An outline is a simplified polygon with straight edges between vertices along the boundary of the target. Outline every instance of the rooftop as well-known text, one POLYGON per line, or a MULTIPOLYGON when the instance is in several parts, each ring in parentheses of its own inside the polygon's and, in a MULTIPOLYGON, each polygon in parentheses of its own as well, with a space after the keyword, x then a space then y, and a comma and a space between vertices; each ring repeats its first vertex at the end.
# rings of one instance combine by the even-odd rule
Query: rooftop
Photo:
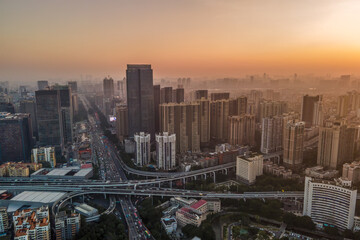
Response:
POLYGON ((63 192, 50 192, 32 191, 25 191, 21 193, 12 198, 11 201, 17 201, 30 202, 47 203, 51 203, 56 201, 65 195, 65 193, 63 192))

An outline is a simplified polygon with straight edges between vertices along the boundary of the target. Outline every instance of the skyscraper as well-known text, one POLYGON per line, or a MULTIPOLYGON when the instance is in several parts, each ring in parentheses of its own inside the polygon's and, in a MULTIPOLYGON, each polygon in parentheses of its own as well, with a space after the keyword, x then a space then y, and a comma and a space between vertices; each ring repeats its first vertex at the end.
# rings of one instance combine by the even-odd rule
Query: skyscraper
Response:
POLYGON ((19 111, 22 113, 29 113, 31 118, 31 123, 33 132, 33 136, 37 138, 38 140, 38 130, 37 121, 36 106, 35 101, 31 100, 23 100, 21 101, 20 102, 20 107, 19 111))
POLYGON ((350 108, 349 96, 347 95, 342 95, 338 97, 337 113, 339 117, 343 117, 347 116, 348 112, 349 112, 350 108))
POLYGON ((160 91, 160 85, 155 85, 153 86, 154 102, 154 115, 155 131, 157 134, 160 130, 159 110, 160 100, 161 102, 160 91))
POLYGON ((47 88, 48 87, 49 87, 48 81, 44 80, 39 80, 41 81, 37 81, 38 89, 39 90, 43 90, 47 88))
POLYGON ((276 117, 264 118, 262 120, 262 129, 261 148, 261 152, 267 154, 274 152, 276 152, 282 150, 283 134, 283 120, 281 116, 274 116, 276 117))
POLYGON ((117 106, 116 109, 116 130, 117 136, 120 142, 123 142, 124 140, 128 135, 128 110, 126 106, 117 106))
POLYGON ((210 95, 211 101, 221 100, 225 100, 230 98, 230 93, 228 92, 218 92, 216 93, 211 93, 210 95))
POLYGON ((211 128, 210 129, 211 138, 220 141, 224 141, 224 142, 228 140, 228 117, 230 116, 229 111, 230 107, 229 104, 230 100, 218 100, 216 101, 212 101, 210 104, 210 120, 211 118, 210 124, 211 128))
POLYGON ((303 148, 304 134, 305 124, 304 122, 288 121, 286 124, 283 139, 283 146, 284 150, 283 155, 283 162, 286 167, 293 168, 297 168, 302 164, 303 160, 303 148))
POLYGON ((68 84, 69 88, 70 88, 72 93, 77 93, 78 91, 77 82, 75 81, 69 81, 68 84))
POLYGON ((195 93, 195 100, 198 100, 202 98, 208 99, 208 90, 196 90, 195 93))
POLYGON ((73 113, 72 100, 71 91, 68 86, 57 86, 53 88, 59 91, 60 103, 60 118, 61 136, 62 144, 63 148, 66 144, 71 143, 72 143, 73 133, 72 122, 73 124, 73 113))
POLYGON ((180 153, 184 153, 188 151, 195 152, 200 152, 200 140, 199 119, 200 103, 170 103, 166 104, 160 104, 160 128, 162 132, 167 132, 170 134, 176 134, 176 151, 180 153))
POLYGON ((229 128, 228 131, 229 139, 229 143, 233 145, 247 145, 254 146, 255 144, 255 117, 254 115, 246 114, 241 114, 243 115, 236 116, 232 116, 228 117, 228 124, 229 128))
POLYGON ((355 138, 357 130, 356 128, 350 127, 348 128, 344 121, 327 121, 323 127, 320 127, 319 134, 317 162, 318 165, 335 169, 346 162, 350 162, 354 160, 355 138))
POLYGON ((177 87, 179 88, 175 89, 173 93, 175 94, 175 98, 173 102, 179 103, 184 102, 184 88, 181 88, 177 87))
POLYGON ((150 163, 150 134, 142 132, 138 133, 137 132, 134 136, 136 152, 135 157, 136 163, 138 166, 142 166, 146 165, 150 163))
POLYGON ((313 96, 305 95, 304 97, 303 95, 302 108, 301 120, 305 122, 305 126, 307 127, 311 127, 313 122, 314 117, 315 103, 322 100, 322 96, 321 95, 313 96))
POLYGON ((246 114, 247 112, 247 97, 243 96, 239 96, 241 97, 236 98, 237 111, 237 115, 246 114))
POLYGON ((153 74, 153 70, 151 69, 151 65, 127 65, 126 77, 127 83, 127 96, 128 112, 129 136, 132 137, 137 132, 149 132, 151 136, 155 136, 155 126, 154 103, 153 74))
POLYGON ((199 129, 200 133, 200 142, 202 143, 206 143, 210 142, 210 101, 207 99, 203 98, 197 101, 200 105, 199 123, 200 125, 199 129))
POLYGON ((33 142, 32 136, 31 119, 29 114, 18 113, 16 114, 4 113, 0 113, 0 163, 9 162, 20 162, 18 161, 28 162, 30 159, 30 155, 31 149, 33 142))
POLYGON ((287 112, 287 103, 283 101, 272 101, 264 100, 260 102, 258 112, 258 120, 261 122, 263 118, 269 117, 282 115, 282 114, 287 112))
POLYGON ((169 134, 165 131, 162 135, 160 134, 156 134, 156 151, 157 165, 159 169, 169 170, 174 168, 176 165, 176 135, 174 134, 169 134))
POLYGON ((109 77, 110 78, 104 78, 103 81, 103 88, 104 98, 107 98, 112 99, 114 96, 114 81, 113 79, 109 77))

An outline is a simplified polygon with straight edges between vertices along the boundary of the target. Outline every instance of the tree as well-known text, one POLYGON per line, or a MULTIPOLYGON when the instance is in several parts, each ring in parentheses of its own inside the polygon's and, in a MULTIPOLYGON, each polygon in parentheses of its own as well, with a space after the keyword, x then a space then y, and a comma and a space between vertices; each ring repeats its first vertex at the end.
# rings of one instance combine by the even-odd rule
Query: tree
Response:
POLYGON ((344 238, 353 239, 354 239, 354 234, 350 229, 346 229, 343 233, 344 234, 342 234, 344 238))
POLYGON ((339 232, 337 228, 335 227, 326 226, 324 229, 324 232, 329 235, 336 236, 340 235, 339 234, 339 232))
POLYGON ((289 226, 294 226, 294 225, 296 221, 297 216, 292 213, 285 213, 283 216, 283 222, 287 224, 289 226))

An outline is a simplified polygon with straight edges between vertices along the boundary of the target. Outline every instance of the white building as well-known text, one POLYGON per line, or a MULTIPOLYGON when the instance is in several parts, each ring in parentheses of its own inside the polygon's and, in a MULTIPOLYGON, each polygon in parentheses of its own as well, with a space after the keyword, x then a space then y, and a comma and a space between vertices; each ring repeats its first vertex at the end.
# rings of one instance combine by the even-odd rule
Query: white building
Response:
POLYGON ((169 136, 168 132, 164 132, 161 136, 157 134, 155 138, 156 140, 156 151, 157 165, 159 169, 169 170, 175 167, 176 165, 176 135, 174 134, 170 134, 169 136))
POLYGON ((150 160, 150 134, 142 132, 141 132, 134 135, 135 147, 135 156, 136 164, 139 166, 143 166, 149 164, 150 160))
POLYGON ((257 176, 261 176, 263 173, 263 156, 258 154, 250 153, 248 153, 243 156, 239 156, 237 157, 236 166, 236 173, 237 179, 238 179, 247 183, 248 184, 253 184, 255 181, 257 176))
POLYGON ((176 219, 172 217, 171 218, 167 218, 167 217, 165 218, 161 218, 161 221, 162 225, 164 228, 167 234, 173 234, 171 233, 176 232, 177 228, 177 223, 176 219))
POLYGON ((354 222, 354 218, 357 194, 357 190, 354 190, 340 186, 334 182, 332 182, 321 180, 315 180, 307 176, 305 179, 304 203, 303 210, 303 214, 311 217, 314 222, 319 225, 326 224, 336 226, 339 230, 352 229, 354 222))

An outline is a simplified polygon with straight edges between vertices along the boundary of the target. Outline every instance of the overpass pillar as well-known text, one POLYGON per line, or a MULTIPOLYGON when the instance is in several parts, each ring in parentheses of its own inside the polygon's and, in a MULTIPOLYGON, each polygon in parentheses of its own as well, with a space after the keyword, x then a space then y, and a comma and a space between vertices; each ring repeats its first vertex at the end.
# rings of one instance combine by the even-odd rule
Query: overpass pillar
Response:
POLYGON ((161 188, 161 183, 160 181, 158 187, 161 188))
POLYGON ((216 182, 216 174, 214 170, 213 175, 213 180, 215 184, 216 182))
POLYGON ((195 174, 194 178, 195 182, 197 180, 197 176, 195 174))
POLYGON ((172 188, 172 181, 170 181, 170 184, 169 182, 170 185, 171 190, 172 188))
POLYGON ((104 199, 108 199, 106 197, 106 193, 104 193, 104 199))
POLYGON ((84 194, 83 196, 82 194, 82 198, 83 204, 85 201, 84 194))
POLYGON ((204 175, 204 179, 206 180, 206 172, 204 175))
POLYGON ((224 169, 225 171, 226 176, 228 173, 228 169, 227 168, 224 169))
POLYGON ((181 180, 183 180, 184 188, 186 183, 186 178, 185 177, 181 180))

